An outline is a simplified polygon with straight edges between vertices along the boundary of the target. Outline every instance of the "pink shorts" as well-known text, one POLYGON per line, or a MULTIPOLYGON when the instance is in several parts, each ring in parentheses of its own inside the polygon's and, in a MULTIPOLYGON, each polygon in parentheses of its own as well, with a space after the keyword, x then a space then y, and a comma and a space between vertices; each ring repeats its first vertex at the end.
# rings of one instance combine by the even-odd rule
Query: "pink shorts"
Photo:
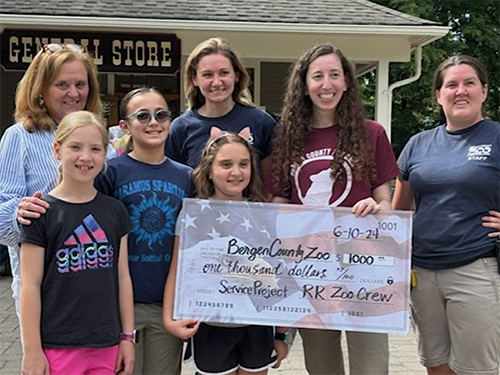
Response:
POLYGON ((102 348, 52 348, 43 350, 48 361, 51 375, 114 375, 119 346, 117 345, 112 347, 102 348))

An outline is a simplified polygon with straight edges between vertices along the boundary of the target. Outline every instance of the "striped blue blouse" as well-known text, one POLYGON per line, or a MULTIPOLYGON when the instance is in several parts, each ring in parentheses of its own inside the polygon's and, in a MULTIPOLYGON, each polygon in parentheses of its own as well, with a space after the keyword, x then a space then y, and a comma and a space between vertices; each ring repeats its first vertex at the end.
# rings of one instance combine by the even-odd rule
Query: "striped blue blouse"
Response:
POLYGON ((6 130, 0 141, 0 243, 13 246, 19 243, 20 229, 16 219, 17 207, 23 197, 32 195, 40 190, 44 195, 54 188, 57 180, 57 168, 59 163, 53 155, 52 148, 55 135, 55 130, 46 131, 36 130, 31 133, 27 132, 21 123, 17 123, 6 130))

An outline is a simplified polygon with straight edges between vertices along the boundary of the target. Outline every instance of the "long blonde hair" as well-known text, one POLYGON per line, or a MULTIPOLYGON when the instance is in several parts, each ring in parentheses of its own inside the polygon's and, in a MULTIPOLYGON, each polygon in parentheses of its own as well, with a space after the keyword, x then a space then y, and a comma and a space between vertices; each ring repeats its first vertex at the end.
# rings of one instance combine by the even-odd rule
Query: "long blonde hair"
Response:
POLYGON ((256 107, 252 100, 251 94, 248 88, 250 81, 250 77, 243 63, 237 53, 232 47, 227 40, 219 37, 215 37, 206 40, 197 45, 190 54, 185 64, 184 81, 185 94, 188 101, 188 107, 191 109, 197 109, 203 106, 205 102, 205 98, 198 87, 194 86, 193 79, 196 75, 197 68, 200 61, 203 57, 214 54, 220 54, 224 56, 230 61, 233 68, 238 79, 235 83, 232 95, 234 102, 250 107, 256 107))
MULTIPOLYGON (((61 147, 64 142, 73 131, 86 126, 93 125, 98 129, 101 135, 105 153, 109 142, 109 137, 106 125, 103 119, 92 112, 86 111, 77 111, 66 115, 59 124, 55 135, 54 144, 57 144, 61 147)), ((62 162, 58 168, 58 177, 57 186, 61 183, 63 179, 62 162)))
POLYGON ((97 68, 91 55, 86 52, 82 49, 77 51, 63 48, 55 52, 43 48, 36 55, 17 86, 15 100, 16 107, 14 117, 17 122, 23 122, 25 128, 29 133, 36 129, 45 130, 53 129, 56 125, 54 120, 52 119, 43 103, 40 99, 43 92, 58 76, 64 63, 71 62, 77 60, 82 62, 88 74, 88 79, 89 91, 86 104, 85 109, 99 116, 102 115, 103 107, 99 96, 100 92, 98 80, 97 68))

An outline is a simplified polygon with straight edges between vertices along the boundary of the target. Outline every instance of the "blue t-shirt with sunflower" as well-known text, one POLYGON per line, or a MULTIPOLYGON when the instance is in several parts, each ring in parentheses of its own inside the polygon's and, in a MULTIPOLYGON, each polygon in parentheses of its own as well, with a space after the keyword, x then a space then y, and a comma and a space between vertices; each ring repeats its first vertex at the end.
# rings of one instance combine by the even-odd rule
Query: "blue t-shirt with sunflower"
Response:
POLYGON ((123 155, 109 161, 107 169, 96 178, 95 185, 98 190, 123 202, 127 208, 132 224, 132 229, 129 233, 128 242, 128 253, 130 272, 132 280, 135 303, 150 303, 162 305, 164 288, 171 262, 176 221, 184 198, 191 195, 193 188, 191 174, 191 168, 167 158, 164 162, 158 165, 153 165, 136 160, 128 155, 123 155))

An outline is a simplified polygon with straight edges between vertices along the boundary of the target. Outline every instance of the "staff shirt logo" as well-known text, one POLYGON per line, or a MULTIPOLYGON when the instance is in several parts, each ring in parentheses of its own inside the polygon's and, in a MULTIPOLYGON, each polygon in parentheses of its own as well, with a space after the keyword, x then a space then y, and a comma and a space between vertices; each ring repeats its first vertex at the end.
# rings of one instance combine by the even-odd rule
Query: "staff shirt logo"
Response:
POLYGON ((481 161, 485 160, 491 155, 491 151, 492 145, 490 144, 484 144, 482 145, 470 146, 467 156, 468 161, 481 161))

